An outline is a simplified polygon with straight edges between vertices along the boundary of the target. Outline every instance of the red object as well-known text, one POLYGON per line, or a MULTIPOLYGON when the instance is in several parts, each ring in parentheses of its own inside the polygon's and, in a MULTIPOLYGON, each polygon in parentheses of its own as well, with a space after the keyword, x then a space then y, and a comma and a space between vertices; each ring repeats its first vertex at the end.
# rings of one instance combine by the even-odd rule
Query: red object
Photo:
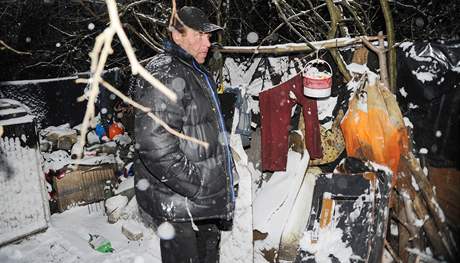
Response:
POLYGON ((309 76, 305 76, 304 79, 304 86, 311 88, 324 89, 330 89, 332 85, 332 79, 330 76, 325 78, 316 78, 309 76))
POLYGON ((285 82, 273 88, 259 93, 259 103, 261 114, 261 123, 262 127, 261 131, 262 143, 262 166, 263 170, 278 171, 282 171, 286 170, 288 146, 288 139, 289 127, 291 120, 291 113, 292 107, 296 104, 300 104, 303 108, 303 114, 305 122, 305 127, 306 137, 305 139, 306 147, 312 159, 322 158, 322 153, 320 133, 320 127, 318 119, 317 105, 316 100, 303 96, 303 84, 302 75, 298 74, 285 82), (291 90, 295 95, 296 99, 292 99, 288 96, 291 90))
POLYGON ((322 98, 329 97, 331 93, 332 79, 331 77, 323 78, 324 79, 315 78, 308 76, 304 78, 303 82, 304 86, 304 95, 315 98, 322 98))
POLYGON ((109 139, 112 140, 117 135, 125 133, 123 127, 119 124, 115 122, 114 122, 110 125, 109 130, 109 139))

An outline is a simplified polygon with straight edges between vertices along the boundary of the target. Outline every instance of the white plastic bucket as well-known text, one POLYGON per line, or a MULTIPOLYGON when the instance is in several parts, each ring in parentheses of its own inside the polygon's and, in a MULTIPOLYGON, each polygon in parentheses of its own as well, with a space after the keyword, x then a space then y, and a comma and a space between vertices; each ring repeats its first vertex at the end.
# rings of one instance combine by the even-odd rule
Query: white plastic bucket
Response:
POLYGON ((302 72, 303 76, 304 95, 315 98, 322 98, 329 97, 331 93, 332 81, 332 70, 330 66, 326 61, 319 59, 315 59, 310 61, 309 61, 305 67, 302 72), (327 64, 329 71, 319 71, 315 65, 320 64, 327 64))

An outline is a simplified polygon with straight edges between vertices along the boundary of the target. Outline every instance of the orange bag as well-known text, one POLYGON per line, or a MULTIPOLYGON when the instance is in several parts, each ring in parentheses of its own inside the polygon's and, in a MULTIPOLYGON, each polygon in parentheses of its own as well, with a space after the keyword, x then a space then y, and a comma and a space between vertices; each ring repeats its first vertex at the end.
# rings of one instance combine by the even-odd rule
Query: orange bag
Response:
POLYGON ((341 127, 345 140, 347 155, 355 157, 370 160, 387 166, 393 171, 392 184, 395 185, 396 181, 399 163, 401 155, 406 155, 408 148, 408 140, 407 131, 403 122, 402 115, 394 95, 378 83, 372 84, 366 82, 365 87, 358 90, 350 102, 348 110, 341 123, 341 127))
POLYGON ((124 133, 124 129, 123 129, 122 125, 114 121, 110 126, 109 129, 109 136, 110 140, 114 140, 112 139, 117 135, 122 134, 124 133))

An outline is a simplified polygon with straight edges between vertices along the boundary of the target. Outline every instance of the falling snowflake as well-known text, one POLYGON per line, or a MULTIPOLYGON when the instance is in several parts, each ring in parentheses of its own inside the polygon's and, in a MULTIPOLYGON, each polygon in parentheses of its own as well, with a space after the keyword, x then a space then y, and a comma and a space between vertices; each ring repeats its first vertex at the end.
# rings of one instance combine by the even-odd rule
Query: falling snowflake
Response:
POLYGON ((248 33, 247 37, 247 41, 250 43, 256 43, 258 41, 259 37, 257 33, 255 32, 252 32, 248 33))
POLYGON ((143 191, 147 190, 150 185, 150 183, 145 179, 141 179, 137 182, 136 186, 138 190, 143 191))
POLYGON ((158 236, 163 240, 170 240, 174 238, 175 234, 175 230, 173 226, 168 222, 164 222, 158 227, 157 232, 158 236))

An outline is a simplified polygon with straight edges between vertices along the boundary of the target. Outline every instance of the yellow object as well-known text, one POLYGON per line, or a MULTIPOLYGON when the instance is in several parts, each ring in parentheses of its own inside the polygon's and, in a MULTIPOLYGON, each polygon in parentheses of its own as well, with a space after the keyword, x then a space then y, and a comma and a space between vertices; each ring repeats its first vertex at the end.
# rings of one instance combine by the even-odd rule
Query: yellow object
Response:
POLYGON ((222 82, 219 86, 218 84, 217 91, 218 94, 223 94, 224 92, 224 85, 222 82))

